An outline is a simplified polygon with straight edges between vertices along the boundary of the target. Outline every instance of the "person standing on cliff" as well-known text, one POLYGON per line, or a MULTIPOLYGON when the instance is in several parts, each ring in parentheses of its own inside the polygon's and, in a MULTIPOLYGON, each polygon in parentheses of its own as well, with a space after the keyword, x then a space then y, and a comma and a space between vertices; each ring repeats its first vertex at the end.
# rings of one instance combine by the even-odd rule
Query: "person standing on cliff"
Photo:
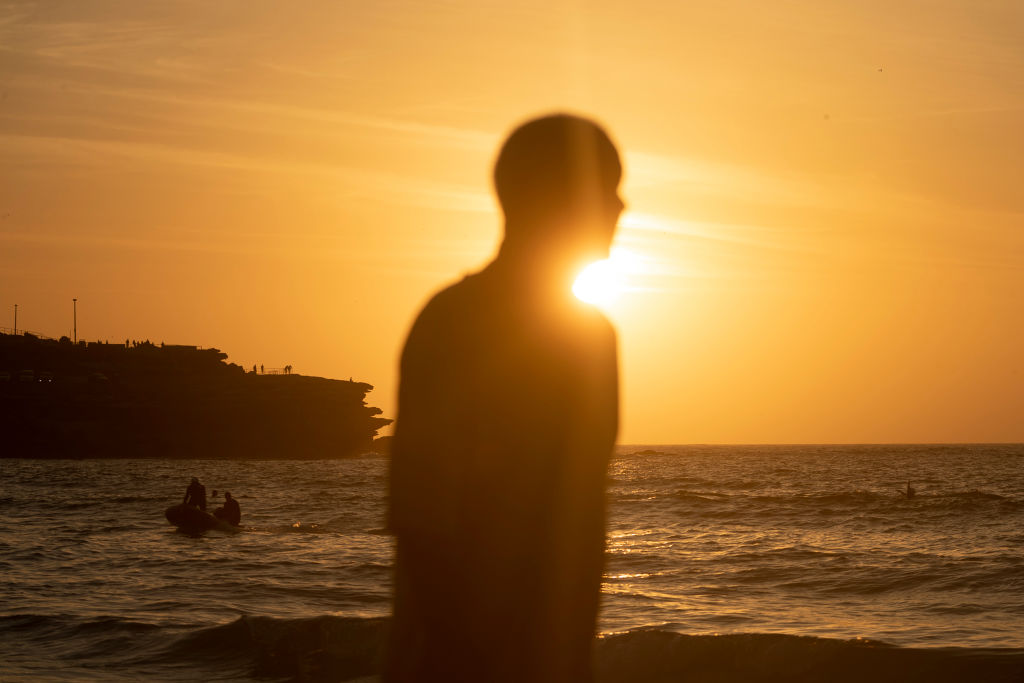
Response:
POLYGON ((485 268, 434 296, 416 319, 402 353, 397 423, 392 445, 389 478, 389 528, 396 537, 394 613, 384 669, 383 682, 470 681, 481 683, 586 683, 593 680, 591 652, 599 606, 605 535, 605 477, 618 426, 617 350, 614 330, 601 313, 571 296, 573 279, 587 263, 607 257, 623 204, 617 192, 622 170, 618 154, 606 132, 591 120, 560 114, 531 120, 514 131, 502 147, 494 169, 495 188, 505 217, 505 235, 497 257, 485 268))

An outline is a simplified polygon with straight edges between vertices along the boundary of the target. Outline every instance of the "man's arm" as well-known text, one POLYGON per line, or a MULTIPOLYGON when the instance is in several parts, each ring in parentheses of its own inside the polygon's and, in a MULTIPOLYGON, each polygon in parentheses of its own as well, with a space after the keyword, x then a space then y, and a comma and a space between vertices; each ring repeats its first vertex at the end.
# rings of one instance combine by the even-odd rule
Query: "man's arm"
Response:
POLYGON ((388 528, 392 533, 441 534, 452 528, 456 502, 451 494, 454 479, 459 475, 454 463, 455 443, 463 426, 455 424, 457 390, 453 388, 452 375, 459 372, 451 360, 458 354, 452 350, 453 338, 443 292, 433 299, 420 314, 410 333, 403 351, 400 369, 398 412, 390 459, 388 528))

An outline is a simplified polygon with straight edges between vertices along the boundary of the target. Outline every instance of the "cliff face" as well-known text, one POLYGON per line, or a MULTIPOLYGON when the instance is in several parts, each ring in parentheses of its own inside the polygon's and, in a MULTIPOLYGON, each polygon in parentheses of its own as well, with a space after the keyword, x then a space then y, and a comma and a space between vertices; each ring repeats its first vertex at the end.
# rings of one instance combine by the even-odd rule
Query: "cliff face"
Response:
POLYGON ((381 410, 364 403, 370 384, 295 375, 255 375, 223 362, 227 355, 217 350, 151 345, 73 344, 0 334, 0 457, 53 457, 310 458, 344 457, 370 451, 377 430, 392 421, 379 417, 381 410))

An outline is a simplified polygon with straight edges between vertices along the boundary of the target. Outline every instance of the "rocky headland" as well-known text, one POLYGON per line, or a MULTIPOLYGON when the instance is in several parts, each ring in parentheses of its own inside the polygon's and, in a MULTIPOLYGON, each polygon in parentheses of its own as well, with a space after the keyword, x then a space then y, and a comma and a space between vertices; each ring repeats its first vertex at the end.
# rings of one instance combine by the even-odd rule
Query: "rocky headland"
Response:
POLYGON ((346 457, 372 451, 377 431, 392 421, 381 417, 381 409, 366 404, 366 394, 374 388, 368 383, 289 374, 259 374, 225 362, 228 355, 214 348, 130 342, 123 344, 46 339, 31 335, 0 334, 0 457, 55 458, 97 457, 222 459, 229 458, 301 459, 346 457))

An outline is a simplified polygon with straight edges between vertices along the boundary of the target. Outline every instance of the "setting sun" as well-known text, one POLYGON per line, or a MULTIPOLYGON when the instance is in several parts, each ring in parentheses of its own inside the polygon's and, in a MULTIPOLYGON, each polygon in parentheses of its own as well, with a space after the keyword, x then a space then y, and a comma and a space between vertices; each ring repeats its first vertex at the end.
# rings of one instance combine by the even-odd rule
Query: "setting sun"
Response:
POLYGON ((572 288, 574 295, 582 301, 599 306, 607 305, 617 300, 622 293, 628 289, 628 275, 637 270, 638 258, 632 253, 622 249, 613 249, 610 258, 592 263, 585 268, 576 279, 572 288))
POLYGON ((592 263, 581 272, 575 281, 572 288, 574 295, 579 299, 590 304, 599 305, 607 304, 615 300, 621 292, 623 283, 622 274, 616 270, 610 258, 592 263))

